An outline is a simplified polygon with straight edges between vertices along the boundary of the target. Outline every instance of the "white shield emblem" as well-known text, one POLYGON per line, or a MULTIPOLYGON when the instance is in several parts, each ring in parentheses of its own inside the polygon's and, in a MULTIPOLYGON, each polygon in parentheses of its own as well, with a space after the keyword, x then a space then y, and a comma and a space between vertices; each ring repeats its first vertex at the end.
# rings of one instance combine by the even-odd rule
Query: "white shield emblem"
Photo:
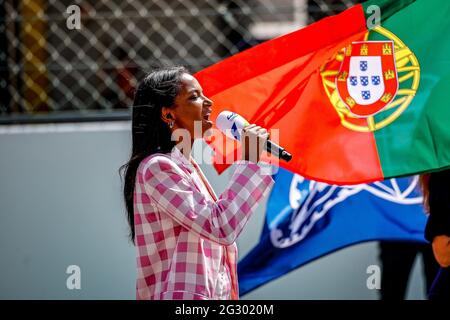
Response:
POLYGON ((383 79, 383 75, 381 57, 377 56, 354 56, 350 58, 349 75, 347 79, 347 86, 349 94, 359 105, 369 105, 378 101, 383 95, 385 91, 385 87, 383 79))
POLYGON ((335 79, 335 82, 339 96, 352 115, 363 118, 371 116, 381 111, 393 100, 397 93, 398 87, 398 82, 395 58, 394 45, 392 41, 365 41, 361 42, 353 42, 350 46, 346 47, 344 57, 338 74, 335 79))

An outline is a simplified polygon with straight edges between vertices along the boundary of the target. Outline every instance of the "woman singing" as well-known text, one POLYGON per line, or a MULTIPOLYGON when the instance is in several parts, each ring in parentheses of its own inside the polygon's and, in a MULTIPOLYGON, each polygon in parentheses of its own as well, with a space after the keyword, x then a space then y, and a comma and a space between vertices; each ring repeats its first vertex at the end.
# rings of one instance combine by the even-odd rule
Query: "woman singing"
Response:
POLYGON ((266 130, 253 124, 244 129, 243 138, 257 142, 258 147, 253 157, 248 143, 244 149, 242 159, 236 162, 235 170, 224 192, 217 197, 198 165, 190 155, 190 150, 195 139, 202 138, 204 133, 214 125, 208 118, 213 106, 212 101, 203 95, 202 89, 197 80, 182 67, 172 67, 149 73, 137 87, 132 113, 132 152, 130 160, 123 167, 125 171, 124 195, 131 232, 130 236, 137 249, 137 299, 238 299, 238 287, 236 267, 237 257, 236 239, 256 208, 259 200, 267 194, 273 183, 272 177, 260 171, 258 163, 262 149, 261 145, 269 137, 266 130), (180 130, 188 133, 190 141, 172 141, 174 130, 180 130))

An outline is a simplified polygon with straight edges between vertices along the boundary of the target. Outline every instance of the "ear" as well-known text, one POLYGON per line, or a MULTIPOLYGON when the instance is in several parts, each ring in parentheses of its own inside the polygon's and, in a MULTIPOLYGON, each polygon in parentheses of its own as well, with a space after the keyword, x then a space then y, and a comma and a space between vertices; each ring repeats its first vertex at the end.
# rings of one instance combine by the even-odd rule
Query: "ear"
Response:
POLYGON ((174 120, 175 119, 173 113, 171 109, 167 107, 162 107, 161 114, 161 119, 165 122, 167 123, 174 120))

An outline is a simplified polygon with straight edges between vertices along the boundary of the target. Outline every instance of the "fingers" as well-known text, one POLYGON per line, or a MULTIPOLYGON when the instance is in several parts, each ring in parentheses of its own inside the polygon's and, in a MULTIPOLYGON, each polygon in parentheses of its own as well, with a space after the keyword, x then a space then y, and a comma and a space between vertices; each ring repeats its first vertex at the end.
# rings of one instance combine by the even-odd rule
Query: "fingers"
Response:
POLYGON ((267 139, 269 137, 269 133, 268 133, 267 129, 263 128, 260 128, 258 131, 258 135, 260 138, 267 139))
POLYGON ((246 132, 250 130, 256 126, 256 124, 251 124, 243 128, 243 132, 246 132))
POLYGON ((268 129, 262 128, 262 127, 255 124, 251 124, 243 128, 243 130, 244 134, 249 135, 255 135, 262 139, 268 139, 270 135, 267 130, 268 129))
POLYGON ((241 141, 243 144, 244 155, 243 153, 244 159, 246 159, 255 162, 259 161, 262 151, 263 153, 265 143, 268 139, 270 135, 266 129, 259 126, 255 124, 250 124, 243 129, 241 141))
POLYGON ((267 132, 267 129, 263 128, 262 127, 255 124, 251 124, 243 128, 243 131, 246 132, 251 131, 256 133, 260 131, 267 132))

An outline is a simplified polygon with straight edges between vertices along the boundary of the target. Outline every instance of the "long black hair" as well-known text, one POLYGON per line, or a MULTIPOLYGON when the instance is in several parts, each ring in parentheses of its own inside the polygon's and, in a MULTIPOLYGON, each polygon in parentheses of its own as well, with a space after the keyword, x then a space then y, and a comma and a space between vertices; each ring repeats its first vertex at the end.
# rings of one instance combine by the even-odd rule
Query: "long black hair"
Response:
POLYGON ((148 156, 157 152, 164 153, 170 152, 175 145, 175 141, 171 140, 171 132, 168 126, 161 118, 161 113, 162 107, 173 107, 176 97, 180 90, 182 74, 189 73, 186 68, 180 66, 172 67, 155 70, 147 74, 139 84, 135 93, 134 102, 132 108, 132 147, 130 159, 127 163, 120 167, 119 172, 124 179, 123 192, 130 230, 129 239, 134 243, 135 234, 134 223, 133 199, 137 169, 142 160, 148 156))

